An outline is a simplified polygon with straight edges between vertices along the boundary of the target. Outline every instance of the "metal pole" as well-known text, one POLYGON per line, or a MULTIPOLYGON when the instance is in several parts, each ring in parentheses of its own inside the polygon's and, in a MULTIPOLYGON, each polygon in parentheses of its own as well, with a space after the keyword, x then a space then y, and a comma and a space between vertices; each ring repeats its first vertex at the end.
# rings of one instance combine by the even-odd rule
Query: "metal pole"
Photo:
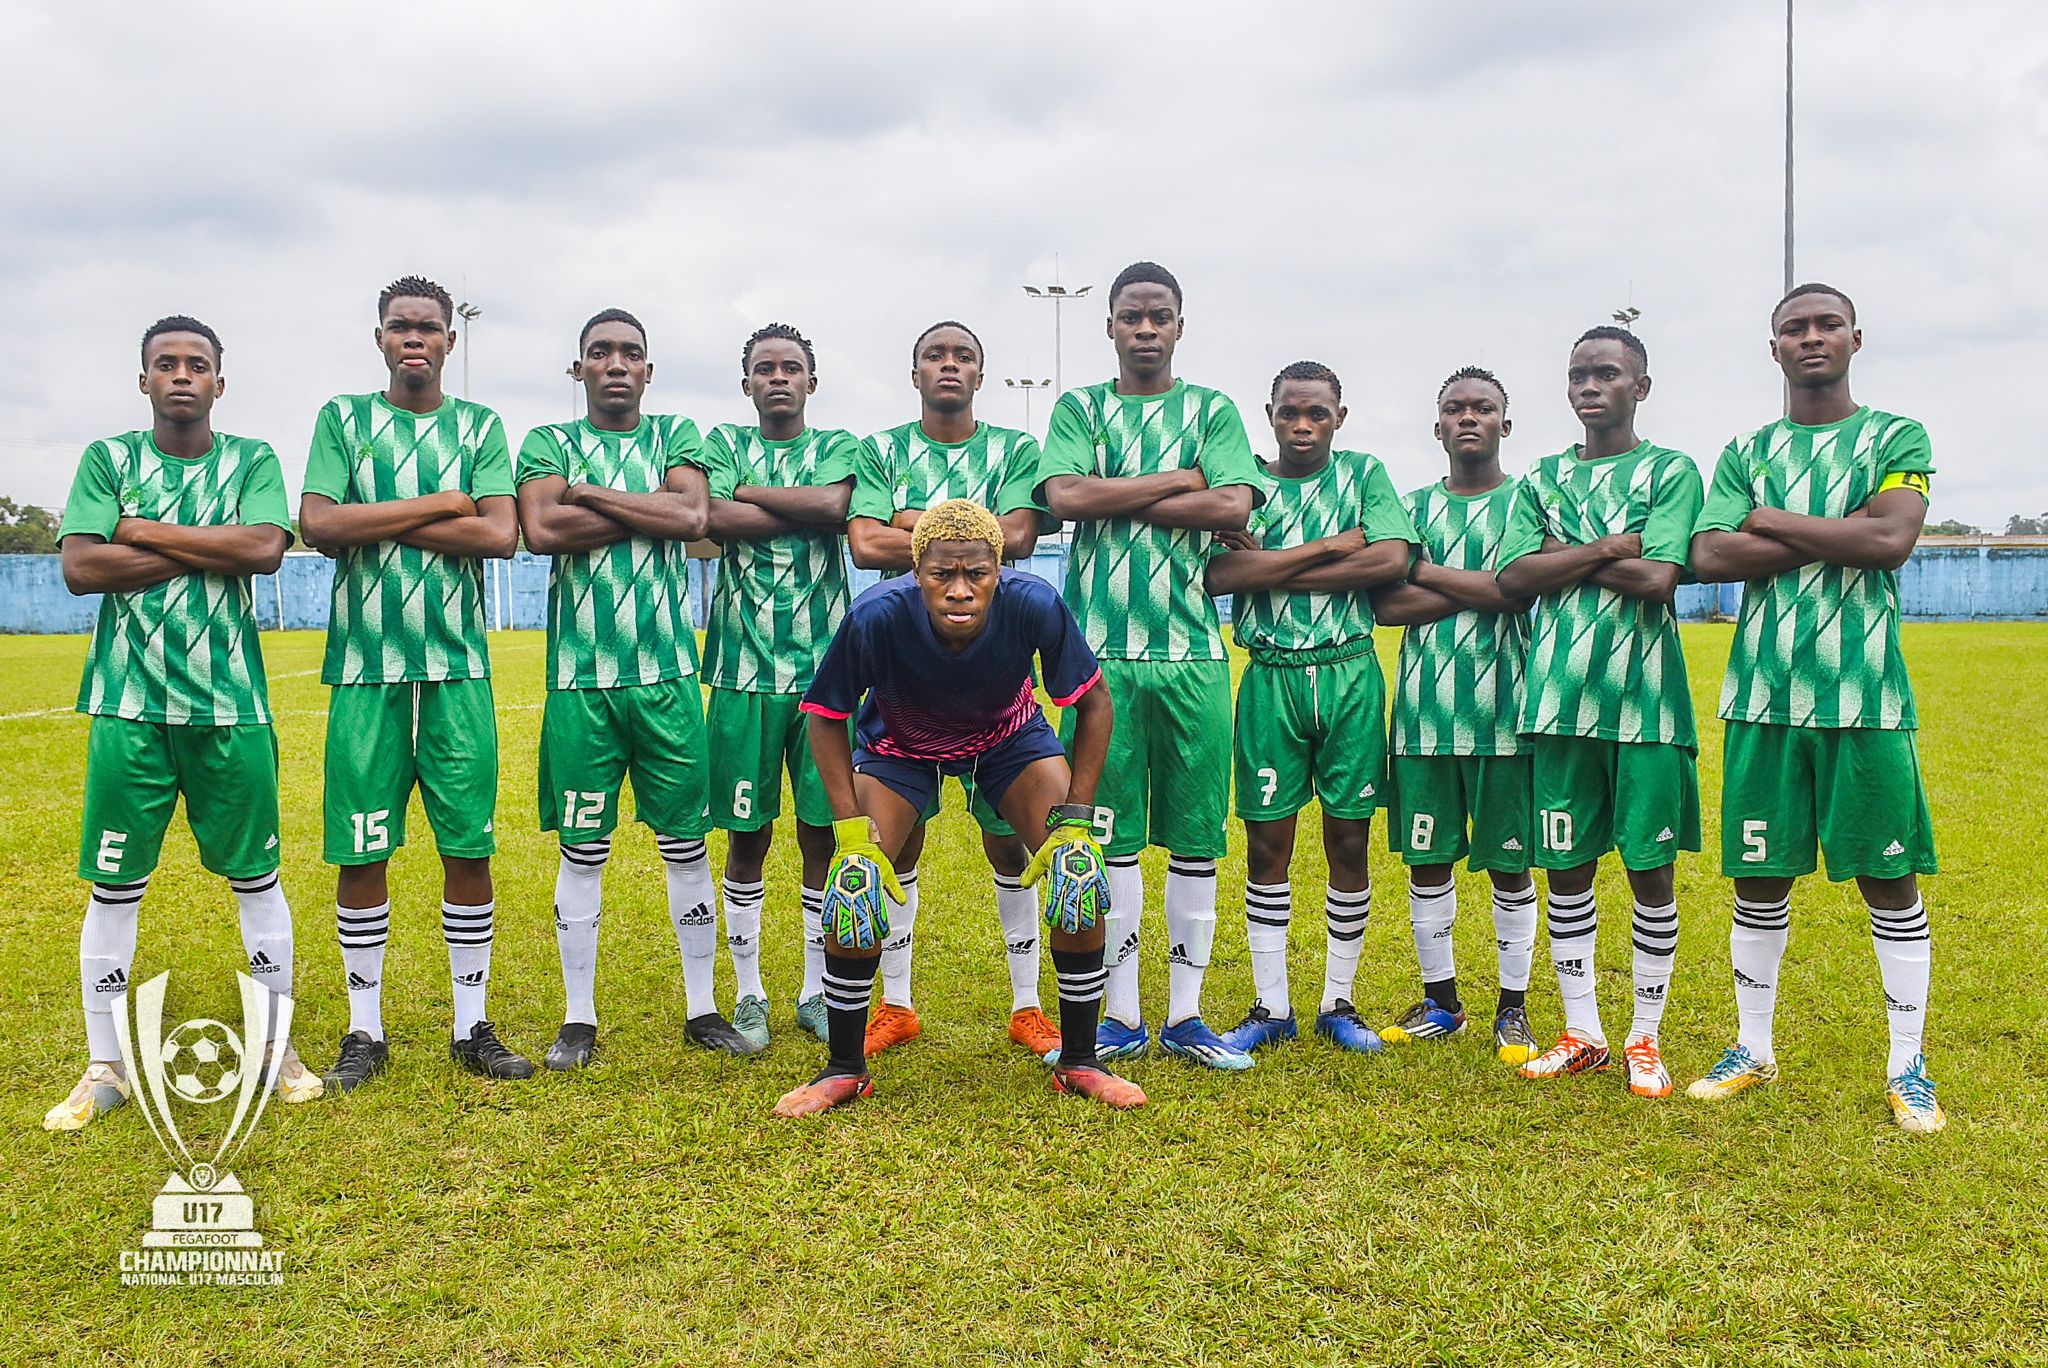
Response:
POLYGON ((1793 0, 1786 0, 1785 15, 1785 117, 1783 267, 1783 290, 1788 293, 1794 285, 1794 103, 1793 34, 1793 0))

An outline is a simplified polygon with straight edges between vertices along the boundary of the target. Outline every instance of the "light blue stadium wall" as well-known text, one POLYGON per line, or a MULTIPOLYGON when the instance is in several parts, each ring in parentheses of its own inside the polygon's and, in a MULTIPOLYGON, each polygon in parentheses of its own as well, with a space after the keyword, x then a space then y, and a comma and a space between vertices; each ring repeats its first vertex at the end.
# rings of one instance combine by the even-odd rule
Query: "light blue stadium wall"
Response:
MULTIPOLYGON (((2048 545, 1932 545, 1920 547, 1900 574, 1902 603, 1907 617, 1949 620, 2048 620, 2048 545)), ((76 597, 65 589, 57 556, 0 555, 0 633, 79 633, 91 631, 98 608, 98 596, 76 597)), ((328 620, 331 563, 315 554, 288 555, 278 575, 257 578, 255 613, 263 628, 324 629, 328 620)), ((535 629, 544 626, 547 560, 522 553, 511 562, 493 562, 487 600, 494 625, 535 629)), ((1739 586, 1688 586, 1681 588, 1678 602, 1682 616, 1703 620, 1715 611, 1731 616, 1739 602, 1739 586)), ((1059 584, 1064 565, 1064 550, 1054 549, 1033 556, 1026 568, 1059 584)), ((702 604, 708 589, 709 562, 691 562, 693 604, 702 604)), ((874 571, 854 571, 856 592, 878 580, 874 571)), ((1220 605, 1227 620, 1230 603, 1220 605)))

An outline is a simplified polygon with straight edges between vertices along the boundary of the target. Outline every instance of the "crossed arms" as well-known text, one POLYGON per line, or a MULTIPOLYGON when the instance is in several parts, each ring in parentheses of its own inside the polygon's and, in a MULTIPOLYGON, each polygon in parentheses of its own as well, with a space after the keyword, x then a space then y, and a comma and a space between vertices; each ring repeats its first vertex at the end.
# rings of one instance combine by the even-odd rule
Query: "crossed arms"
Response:
POLYGON ((1704 582, 1721 582, 1767 578, 1816 562, 1849 568, 1896 570, 1908 559, 1921 532, 1928 505, 1925 496, 1910 488, 1896 488, 1879 493, 1842 518, 1816 517, 1770 507, 1753 508, 1737 531, 1704 530, 1695 535, 1690 546, 1695 575, 1704 582))
POLYGON ((510 558, 517 548, 519 527, 513 497, 495 494, 475 501, 461 491, 447 491, 410 498, 368 503, 340 504, 324 494, 303 493, 300 508, 300 531, 308 545, 330 557, 341 550, 390 541, 446 555, 470 558, 510 558))
POLYGON ((660 490, 635 494, 588 483, 569 484, 561 475, 542 475, 519 486, 518 519, 528 549, 537 554, 558 555, 594 550, 637 536, 688 542, 705 536, 710 525, 710 501, 705 473, 692 465, 680 465, 670 468, 660 490))
POLYGON ((235 576, 275 573, 290 537, 284 528, 268 524, 232 524, 213 526, 186 526, 124 516, 117 521, 110 539, 81 532, 64 537, 61 549, 61 567, 67 587, 75 594, 119 592, 141 589, 196 571, 235 576))
POLYGON ((1091 521, 1124 517, 1158 526, 1215 532, 1243 532, 1253 509, 1253 491, 1249 485, 1229 485, 1211 489, 1200 469, 1183 469, 1129 477, 1054 475, 1042 484, 1047 508, 1057 518, 1067 521, 1091 521))

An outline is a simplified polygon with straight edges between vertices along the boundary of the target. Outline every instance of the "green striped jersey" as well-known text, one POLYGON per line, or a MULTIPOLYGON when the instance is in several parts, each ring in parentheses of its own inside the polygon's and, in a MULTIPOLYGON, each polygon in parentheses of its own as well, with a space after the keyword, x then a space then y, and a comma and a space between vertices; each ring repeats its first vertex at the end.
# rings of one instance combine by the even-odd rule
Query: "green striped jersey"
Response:
MULTIPOLYGON (((696 674, 697 649, 688 600, 688 561, 684 543, 637 534, 597 549, 553 556, 547 608, 548 688, 557 689, 611 688, 655 683, 696 674)), ((631 432, 598 430, 587 419, 539 427, 528 434, 520 451, 516 479, 519 484, 549 476, 639 495, 661 490, 672 468, 702 463, 700 432, 689 418, 650 414, 631 432)))
MULTIPOLYGON (((253 616, 251 578, 194 571, 148 587, 104 594, 76 705, 79 712, 148 722, 211 726, 267 724, 271 719, 259 637, 253 616)), ((188 461, 158 451, 150 431, 141 430, 94 442, 84 452, 60 523, 59 538, 83 533, 111 540, 118 520, 127 516, 183 526, 268 525, 291 529, 279 461, 269 444, 219 433, 206 455, 188 461)))
MULTIPOLYGON (((1897 580, 1892 571, 1812 564, 1746 585, 1718 711, 1723 719, 1817 728, 1917 729, 1917 713, 1899 641, 1897 580)), ((1721 456, 1696 531, 1735 531, 1756 507, 1770 507, 1816 517, 1841 518, 1866 503, 1890 476, 1920 476, 1909 485, 1924 494, 1933 469, 1928 435, 1917 421, 1864 407, 1840 422, 1812 427, 1781 420, 1733 441, 1721 456)))
MULTIPOLYGON (((1203 567, 1221 545, 1208 531, 1161 527, 1123 516, 1076 524, 1063 593, 1098 658, 1175 661, 1227 659, 1213 602, 1203 589, 1203 567)), ((1065 393, 1055 406, 1040 466, 1040 481, 1063 475, 1123 478, 1199 467, 1211 488, 1242 484, 1260 490, 1260 479, 1241 417, 1232 401, 1221 392, 1176 380, 1168 393, 1121 397, 1113 380, 1065 393)))
MULTIPOLYGON (((450 556, 392 541, 342 549, 336 555, 322 680, 331 686, 486 678, 490 675, 483 606, 483 564, 480 558, 450 556)), ((457 490, 476 500, 514 494, 508 446, 499 417, 487 407, 450 396, 432 413, 418 414, 393 407, 381 394, 336 396, 318 414, 303 489, 343 504, 386 502, 457 490)))
MULTIPOLYGON (((1387 540, 1414 541, 1416 533, 1380 459, 1368 453, 1335 451, 1318 472, 1294 479, 1277 474, 1277 462, 1263 467, 1265 502, 1252 514, 1247 531, 1266 549, 1283 550, 1359 527, 1370 543, 1387 540)), ((1256 653, 1296 651, 1370 641, 1374 622, 1368 590, 1327 592, 1279 588, 1237 594, 1232 629, 1239 644, 1256 653)))
POLYGON ((981 423, 967 440, 945 444, 928 437, 915 420, 863 440, 856 455, 855 484, 848 517, 867 517, 885 523, 904 510, 926 510, 947 499, 969 499, 999 515, 1027 509, 1038 513, 1041 533, 1059 526, 1038 500, 1039 444, 1027 433, 981 423))
MULTIPOLYGON (((806 689, 851 599, 842 530, 815 528, 754 540, 727 541, 720 558, 707 633, 703 675, 710 686, 745 692, 791 694, 806 689)), ((738 486, 825 487, 852 479, 859 442, 844 430, 808 429, 789 441, 764 440, 758 428, 724 424, 713 428, 702 449, 712 498, 730 499, 738 486)))
MULTIPOLYGON (((1399 653, 1391 737, 1393 754, 1415 756, 1506 756, 1518 754, 1524 663, 1528 640, 1528 616, 1464 610, 1432 623, 1406 628, 1399 653)), ((1521 484, 1511 478, 1486 494, 1453 495, 1442 480, 1412 491, 1404 502, 1417 531, 1422 555, 1433 564, 1454 570, 1495 573, 1521 484)))
MULTIPOLYGON (((1637 599, 1587 581, 1539 598, 1534 610, 1525 677, 1521 732, 1697 747, 1696 731, 1685 665, 1672 606, 1637 599)), ((1541 549, 1545 537, 1578 546, 1612 534, 1639 533, 1643 558, 1687 566, 1692 528, 1702 504, 1702 480, 1689 456, 1644 442, 1615 458, 1581 459, 1578 446, 1545 458, 1525 477, 1498 557, 1501 567, 1541 549)))

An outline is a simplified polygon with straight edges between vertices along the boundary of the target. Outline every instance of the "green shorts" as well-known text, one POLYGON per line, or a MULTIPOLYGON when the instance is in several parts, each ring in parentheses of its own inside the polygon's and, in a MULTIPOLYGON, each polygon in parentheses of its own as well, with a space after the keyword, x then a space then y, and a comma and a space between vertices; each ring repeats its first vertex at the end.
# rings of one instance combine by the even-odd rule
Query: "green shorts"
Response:
POLYGON ((559 832, 565 845, 607 838, 618 825, 620 783, 630 772, 637 819, 661 836, 699 838, 708 828, 708 768, 701 688, 695 676, 645 685, 549 691, 544 705, 538 763, 538 802, 541 830, 559 832))
MULTIPOLYGON (((1013 827, 1003 819, 995 809, 990 807, 974 782, 972 773, 956 776, 966 798, 968 810, 982 831, 991 835, 1008 837, 1016 835, 1013 827)), ((938 816, 942 808, 944 780, 947 776, 942 775, 937 789, 920 818, 920 822, 930 822, 938 816)))
POLYGON ((1255 659, 1245 669, 1238 688, 1234 748, 1237 816, 1246 821, 1275 821, 1295 816, 1314 796, 1328 817, 1349 820, 1369 819, 1383 801, 1387 742, 1384 677, 1369 645, 1361 654, 1313 663, 1268 663, 1255 659))
POLYGON ((1618 850, 1625 868, 1645 871, 1674 863, 1678 850, 1701 850, 1696 759, 1691 749, 1671 744, 1618 742, 1598 738, 1538 735, 1527 738, 1533 758, 1533 788, 1537 842, 1534 865, 1546 869, 1569 869, 1592 862, 1611 850, 1618 850))
POLYGON ((798 710, 802 694, 756 693, 712 687, 707 711, 710 781, 709 803, 711 823, 727 831, 754 831, 769 825, 781 815, 784 769, 794 790, 795 817, 799 822, 816 827, 831 827, 832 811, 808 743, 808 716, 798 710))
POLYGON ((102 883, 123 883, 143 879, 157 868, 163 839, 181 792, 204 869, 229 879, 253 878, 276 870, 280 865, 278 751, 273 728, 265 724, 229 726, 174 725, 94 715, 89 727, 79 871, 81 878, 102 883))
POLYGON ((1509 756, 1393 756, 1390 762, 1388 844, 1410 866, 1449 864, 1466 858, 1470 870, 1521 873, 1530 867, 1533 843, 1532 762, 1527 753, 1509 756))
MULTIPOLYGON (((1230 670, 1228 661, 1147 661, 1102 659, 1102 679, 1114 707, 1114 725, 1096 803, 1107 812, 1106 825, 1098 828, 1106 855, 1133 855, 1153 844, 1189 858, 1219 858, 1224 855, 1230 774, 1231 715, 1230 670)), ((1077 712, 1063 711, 1059 735, 1071 752, 1077 712)))
POLYGON ((1722 818, 1722 874, 1735 878, 1797 877, 1816 871, 1816 848, 1825 855, 1828 878, 1838 881, 1858 876, 1885 879, 1938 872, 1929 806, 1919 770, 1916 732, 1869 729, 1823 729, 1731 721, 1726 724, 1722 818))
POLYGON ((440 855, 455 858, 487 858, 495 852, 494 815, 498 776, 498 754, 492 687, 488 678, 432 682, 344 685, 331 689, 326 736, 324 811, 324 859, 332 865, 362 865, 384 861, 405 844, 406 806, 417 785, 440 855))

